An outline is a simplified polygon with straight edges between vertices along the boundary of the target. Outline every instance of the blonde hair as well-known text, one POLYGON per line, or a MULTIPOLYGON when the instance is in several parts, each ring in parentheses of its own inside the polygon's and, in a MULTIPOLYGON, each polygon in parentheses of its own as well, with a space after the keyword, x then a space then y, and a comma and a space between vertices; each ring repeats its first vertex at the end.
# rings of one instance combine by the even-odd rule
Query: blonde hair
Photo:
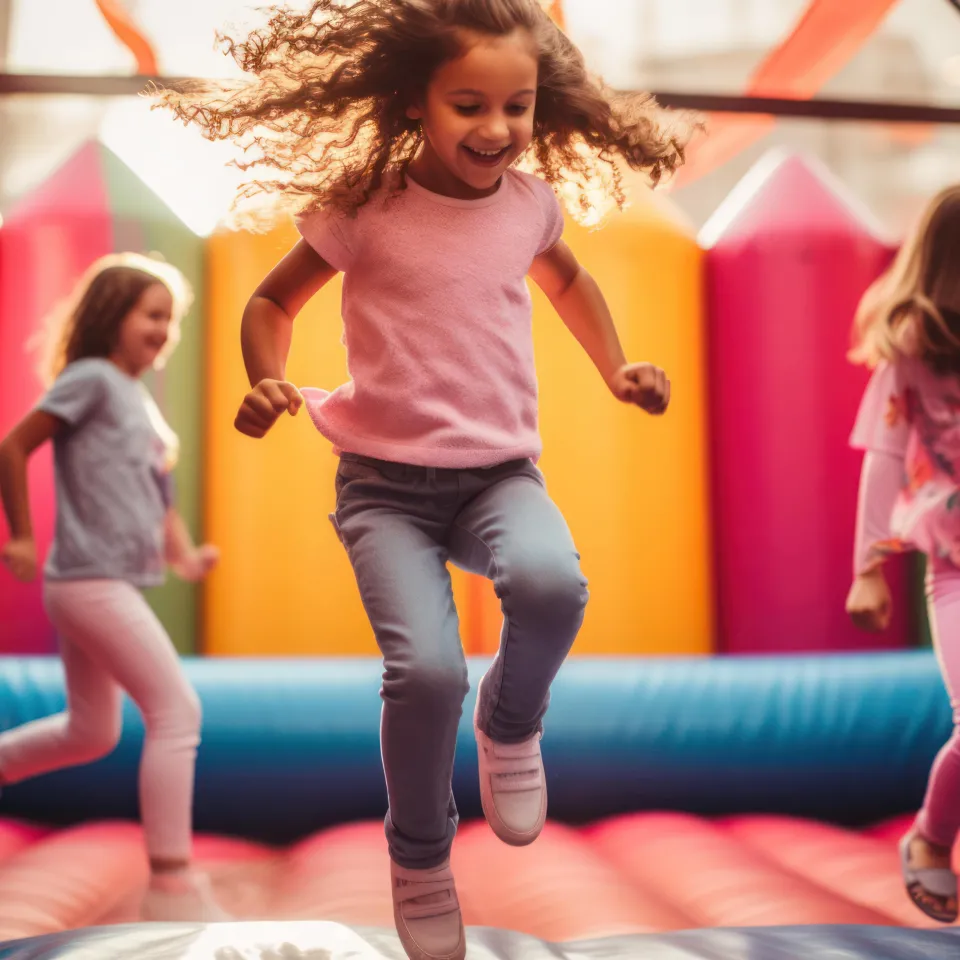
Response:
POLYGON ((916 225, 903 242, 892 264, 868 289, 860 301, 854 323, 854 344, 849 354, 851 362, 872 367, 883 360, 891 361, 908 356, 920 359, 938 373, 960 373, 960 184, 942 190, 928 202, 916 225))
MULTIPOLYGON (((50 386, 70 363, 84 358, 109 356, 115 348, 123 321, 149 287, 159 283, 167 288, 173 300, 173 311, 167 341, 154 362, 154 369, 162 369, 180 341, 182 319, 193 303, 193 290, 183 274, 174 266, 155 255, 123 252, 103 256, 89 266, 68 296, 49 313, 31 346, 39 348, 41 355, 39 374, 45 386, 50 386)), ((147 408, 151 421, 166 445, 168 469, 175 465, 179 452, 179 439, 163 418, 152 399, 147 408)))

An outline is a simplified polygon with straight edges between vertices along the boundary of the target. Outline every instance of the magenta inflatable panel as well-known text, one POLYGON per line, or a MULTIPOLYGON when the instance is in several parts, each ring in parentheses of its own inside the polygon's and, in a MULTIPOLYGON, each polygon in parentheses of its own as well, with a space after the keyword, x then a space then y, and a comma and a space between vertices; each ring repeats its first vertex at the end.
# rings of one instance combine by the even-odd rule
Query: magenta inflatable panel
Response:
POLYGON ((703 230, 700 239, 707 251, 710 376, 710 414, 716 555, 719 648, 728 653, 845 651, 908 646, 911 600, 903 563, 890 564, 896 607, 894 622, 883 636, 866 635, 851 627, 843 606, 850 582, 860 455, 849 448, 848 439, 868 373, 846 361, 852 321, 859 298, 895 252, 870 219, 819 164, 797 156, 775 153, 764 157, 734 190, 703 230))
MULTIPOLYGON (((46 312, 69 293, 89 263, 113 249, 113 227, 99 162, 99 147, 92 143, 84 146, 35 191, 21 199, 10 211, 0 230, 0 434, 5 434, 35 403, 44 389, 37 373, 38 354, 27 352, 27 342, 38 329, 46 312)), ((0 654, 39 654, 53 652, 56 637, 43 611, 40 579, 28 586, 15 581, 6 570, 0 570, 0 654)), ((41 558, 46 557, 53 531, 53 485, 51 449, 48 445, 31 459, 30 477, 34 526, 41 558)), ((4 538, 7 534, 5 522, 0 513, 4 538)))

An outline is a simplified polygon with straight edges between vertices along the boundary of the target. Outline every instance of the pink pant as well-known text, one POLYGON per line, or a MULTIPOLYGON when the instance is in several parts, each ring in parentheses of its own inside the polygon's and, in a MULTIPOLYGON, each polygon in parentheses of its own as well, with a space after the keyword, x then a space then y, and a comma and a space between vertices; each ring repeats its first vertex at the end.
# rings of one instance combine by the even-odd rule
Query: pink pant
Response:
POLYGON ((137 587, 119 580, 46 581, 44 599, 47 612, 58 632, 66 683, 67 709, 63 713, 28 723, 0 735, 0 776, 8 784, 60 768, 91 762, 110 752, 121 737, 121 691, 126 691, 141 711, 146 731, 139 778, 140 812, 150 859, 183 860, 190 859, 194 772, 201 717, 199 701, 182 670, 179 657, 165 631, 137 587))
POLYGON ((917 818, 917 829, 929 842, 946 847, 952 847, 960 829, 960 570, 948 563, 931 561, 932 570, 928 576, 927 591, 934 647, 953 711, 954 733, 937 755, 930 772, 925 799, 917 818))

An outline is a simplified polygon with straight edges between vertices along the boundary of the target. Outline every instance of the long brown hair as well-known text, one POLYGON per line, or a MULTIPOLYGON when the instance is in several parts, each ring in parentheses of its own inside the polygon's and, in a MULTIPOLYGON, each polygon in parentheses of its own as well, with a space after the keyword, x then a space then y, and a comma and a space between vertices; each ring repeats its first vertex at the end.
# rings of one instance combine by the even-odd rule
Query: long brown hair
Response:
POLYGON ((158 356, 155 366, 161 368, 179 343, 180 324, 192 301, 192 290, 181 272, 171 264, 153 257, 128 252, 107 255, 94 262, 80 279, 69 296, 51 311, 35 344, 42 348, 41 377, 46 386, 52 383, 69 363, 88 357, 108 357, 115 348, 122 322, 148 288, 158 283, 167 287, 175 303, 167 342, 158 356))
POLYGON ((899 356, 916 356, 938 373, 960 374, 960 184, 942 190, 929 201, 915 226, 904 241, 890 267, 865 293, 859 305, 854 324, 854 345, 849 356, 853 362, 872 366, 881 360, 894 360, 899 356))
POLYGON ((649 93, 616 94, 588 75, 582 55, 535 0, 313 0, 302 13, 274 5, 266 24, 239 42, 220 36, 238 66, 257 77, 250 83, 218 84, 200 81, 154 92, 157 107, 168 108, 186 124, 195 124, 209 140, 230 140, 252 151, 251 159, 237 164, 243 170, 258 166, 277 171, 276 179, 252 181, 240 190, 234 206, 234 222, 251 228, 268 225, 279 212, 304 213, 329 205, 350 212, 367 202, 394 170, 398 189, 405 187, 405 173, 424 140, 418 121, 407 118, 407 107, 423 100, 429 81, 440 66, 462 53, 469 35, 504 36, 520 28, 531 33, 540 57, 533 140, 522 165, 555 186, 566 185, 565 200, 573 216, 583 216, 596 205, 598 191, 624 205, 619 162, 646 175, 654 185, 684 162, 684 149, 700 123, 695 116, 662 111, 649 93), (240 204, 262 194, 271 194, 243 211, 240 204))

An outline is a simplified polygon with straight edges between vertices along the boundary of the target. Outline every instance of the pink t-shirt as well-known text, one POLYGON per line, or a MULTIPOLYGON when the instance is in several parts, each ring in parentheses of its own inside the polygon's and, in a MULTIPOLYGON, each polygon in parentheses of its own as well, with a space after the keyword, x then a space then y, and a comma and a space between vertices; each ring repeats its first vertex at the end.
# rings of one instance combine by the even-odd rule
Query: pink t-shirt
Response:
POLYGON ((344 273, 342 309, 349 381, 333 390, 302 388, 310 418, 336 450, 416 465, 453 468, 485 467, 516 458, 539 458, 542 446, 539 434, 530 293, 525 279, 533 260, 556 244, 564 228, 560 204, 549 185, 532 175, 509 169, 495 194, 479 200, 462 200, 434 194, 408 178, 408 189, 392 197, 377 195, 352 217, 324 211, 301 218, 297 227, 304 238, 332 267, 344 273))

